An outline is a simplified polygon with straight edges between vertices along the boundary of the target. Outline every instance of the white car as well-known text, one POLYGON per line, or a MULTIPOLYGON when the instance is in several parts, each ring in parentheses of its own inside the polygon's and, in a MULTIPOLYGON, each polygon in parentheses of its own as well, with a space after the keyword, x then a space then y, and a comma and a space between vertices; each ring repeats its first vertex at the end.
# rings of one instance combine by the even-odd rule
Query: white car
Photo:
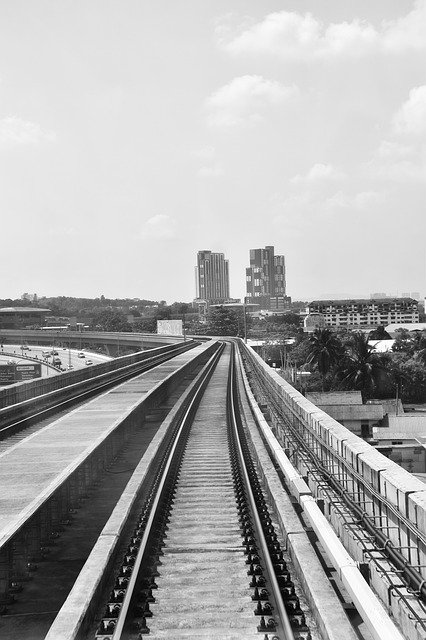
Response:
POLYGON ((85 358, 85 354, 83 352, 79 352, 81 353, 78 353, 78 358, 85 358))
POLYGON ((90 360, 86 360, 85 364, 88 365, 93 365, 93 362, 90 360))

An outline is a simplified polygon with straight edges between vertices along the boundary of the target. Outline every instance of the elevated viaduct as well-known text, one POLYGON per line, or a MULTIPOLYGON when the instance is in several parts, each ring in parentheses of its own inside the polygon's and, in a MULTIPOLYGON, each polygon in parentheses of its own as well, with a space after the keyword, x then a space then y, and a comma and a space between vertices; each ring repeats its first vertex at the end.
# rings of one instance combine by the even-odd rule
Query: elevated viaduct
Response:
POLYGON ((426 486, 320 410, 265 364, 257 354, 240 340, 212 340, 203 343, 183 340, 96 366, 100 376, 69 378, 68 385, 59 390, 43 389, 28 399, 10 399, 0 416, 10 421, 25 408, 29 417, 33 406, 38 411, 53 393, 70 394, 98 381, 103 393, 8 445, 7 437, 0 445, 0 480, 3 490, 0 505, 0 601, 4 606, 0 620, 0 637, 12 640, 16 631, 25 640, 119 639, 130 624, 141 636, 151 631, 152 638, 262 638, 330 640, 363 638, 367 640, 423 640, 426 636, 426 486), (243 444, 231 446, 230 460, 247 458, 247 478, 230 480, 225 475, 225 450, 222 429, 234 422, 243 444), (172 454, 187 450, 186 436, 192 453, 180 488, 166 489, 174 474, 179 480, 181 461, 173 472, 172 454), (193 443, 182 421, 193 416, 195 431, 193 443), (239 512, 234 523, 230 498, 234 484, 239 512), (252 485, 256 499, 247 506, 241 502, 252 485), (231 597, 230 571, 240 585, 231 597), (190 576, 197 586, 183 595, 190 576), (242 548, 232 537, 241 528, 242 548), (254 602, 253 629, 248 603, 254 602), (194 493, 200 481, 201 493, 194 493))
POLYGON ((114 357, 130 350, 137 351, 159 347, 170 344, 174 344, 184 341, 184 336, 171 336, 148 333, 97 332, 93 331, 61 331, 53 329, 33 330, 1 329, 0 334, 1 341, 6 344, 19 344, 23 342, 27 344, 65 346, 76 349, 87 348, 100 348, 107 354, 114 357))

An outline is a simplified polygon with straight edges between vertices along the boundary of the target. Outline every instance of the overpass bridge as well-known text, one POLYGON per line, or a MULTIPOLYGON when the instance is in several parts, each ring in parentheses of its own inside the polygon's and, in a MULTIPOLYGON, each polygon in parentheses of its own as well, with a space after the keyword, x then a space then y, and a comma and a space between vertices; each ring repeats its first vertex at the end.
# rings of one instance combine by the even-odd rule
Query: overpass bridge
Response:
POLYGON ((0 340, 5 344, 20 344, 65 346, 76 349, 86 348, 90 349, 97 348, 101 349, 108 355, 115 357, 130 350, 137 351, 159 347, 170 344, 176 344, 185 340, 184 336, 171 336, 148 333, 79 331, 66 331, 55 329, 30 330, 2 329, 0 333, 0 340))
POLYGON ((19 629, 19 638, 53 640, 139 638, 148 633, 154 638, 244 638, 336 640, 361 638, 425 640, 426 634, 426 486, 317 408, 267 366, 255 352, 239 340, 211 340, 204 343, 190 341, 116 359, 99 367, 99 376, 69 381, 68 386, 10 404, 0 411, 0 418, 11 420, 25 408, 27 418, 57 392, 70 395, 98 381, 102 392, 68 412, 14 436, 0 442, 0 560, 0 638, 12 640, 19 629), (230 437, 230 453, 226 453, 225 432, 230 437))

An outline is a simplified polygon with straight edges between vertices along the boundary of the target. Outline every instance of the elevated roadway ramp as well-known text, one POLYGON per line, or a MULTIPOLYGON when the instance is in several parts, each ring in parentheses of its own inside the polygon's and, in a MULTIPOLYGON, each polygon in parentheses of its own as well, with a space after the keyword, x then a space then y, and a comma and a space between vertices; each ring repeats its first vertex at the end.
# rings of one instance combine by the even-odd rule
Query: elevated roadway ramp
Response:
POLYGON ((130 349, 136 351, 144 350, 184 342, 184 336, 177 336, 161 335, 150 333, 123 332, 79 331, 37 330, 28 330, 2 329, 0 335, 5 344, 21 343, 35 345, 42 345, 69 346, 74 349, 91 348, 102 348, 110 355, 115 357, 130 349))

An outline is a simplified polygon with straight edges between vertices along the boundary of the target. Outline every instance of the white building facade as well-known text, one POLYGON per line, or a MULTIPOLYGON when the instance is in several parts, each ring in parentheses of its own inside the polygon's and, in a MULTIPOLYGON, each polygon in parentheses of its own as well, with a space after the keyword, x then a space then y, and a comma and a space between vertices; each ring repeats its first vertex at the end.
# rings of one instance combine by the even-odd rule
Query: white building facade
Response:
POLYGON ((308 314, 319 314, 323 316, 326 326, 343 327, 373 327, 397 323, 415 323, 419 321, 418 302, 411 298, 385 298, 383 299, 357 299, 312 301, 307 308, 308 314))

